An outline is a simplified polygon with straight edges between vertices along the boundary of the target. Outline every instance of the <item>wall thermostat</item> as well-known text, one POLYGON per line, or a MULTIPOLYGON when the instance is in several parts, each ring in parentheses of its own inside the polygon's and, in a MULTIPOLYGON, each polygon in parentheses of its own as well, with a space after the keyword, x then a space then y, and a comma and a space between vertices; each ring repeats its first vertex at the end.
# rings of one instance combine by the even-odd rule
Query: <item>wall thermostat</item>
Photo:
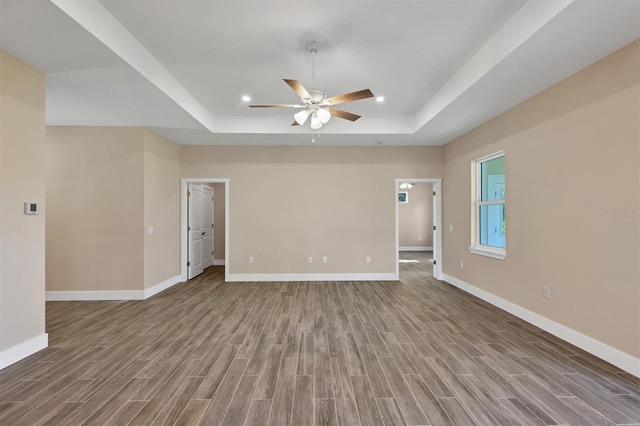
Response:
POLYGON ((39 206, 37 203, 29 202, 25 202, 24 205, 24 214, 29 215, 35 215, 39 214, 39 206))

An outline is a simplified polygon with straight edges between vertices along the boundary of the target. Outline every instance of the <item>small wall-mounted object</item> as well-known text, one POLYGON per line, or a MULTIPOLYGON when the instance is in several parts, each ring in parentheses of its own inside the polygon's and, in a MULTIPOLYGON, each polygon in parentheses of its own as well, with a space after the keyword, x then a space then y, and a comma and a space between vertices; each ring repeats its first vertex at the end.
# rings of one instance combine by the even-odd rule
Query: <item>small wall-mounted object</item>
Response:
POLYGON ((24 205, 24 214, 29 215, 38 215, 39 213, 39 206, 37 203, 31 202, 25 202, 24 205))

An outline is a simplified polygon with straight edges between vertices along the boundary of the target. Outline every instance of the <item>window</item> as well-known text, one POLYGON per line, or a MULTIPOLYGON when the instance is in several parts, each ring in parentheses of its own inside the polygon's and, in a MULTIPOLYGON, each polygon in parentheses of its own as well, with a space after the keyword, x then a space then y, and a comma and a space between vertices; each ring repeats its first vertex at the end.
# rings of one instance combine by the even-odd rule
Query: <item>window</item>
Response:
POLYGON ((469 249, 471 253, 488 256, 502 260, 506 258, 505 183, 505 155, 503 151, 481 158, 472 162, 472 202, 471 245, 469 249))

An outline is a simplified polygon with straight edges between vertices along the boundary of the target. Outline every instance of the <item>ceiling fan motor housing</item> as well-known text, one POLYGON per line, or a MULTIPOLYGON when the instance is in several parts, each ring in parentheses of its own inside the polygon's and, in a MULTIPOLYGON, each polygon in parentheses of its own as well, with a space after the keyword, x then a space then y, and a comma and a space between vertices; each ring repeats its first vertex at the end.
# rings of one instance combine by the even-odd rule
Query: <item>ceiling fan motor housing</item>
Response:
POLYGON ((305 99, 305 103, 309 105, 319 105, 323 103, 326 99, 326 95, 323 91, 317 90, 308 90, 309 96, 310 94, 310 99, 305 99))

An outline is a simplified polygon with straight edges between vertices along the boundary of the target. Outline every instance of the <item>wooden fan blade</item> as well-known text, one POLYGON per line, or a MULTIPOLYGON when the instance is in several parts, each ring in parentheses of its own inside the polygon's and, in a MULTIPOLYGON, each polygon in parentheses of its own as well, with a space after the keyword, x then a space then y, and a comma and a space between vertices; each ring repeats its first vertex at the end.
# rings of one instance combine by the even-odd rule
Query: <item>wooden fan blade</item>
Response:
POLYGON ((290 125, 293 126, 299 126, 298 122, 294 120, 292 124, 290 125))
POLYGON ((249 105, 250 108, 269 108, 273 107, 282 108, 302 108, 306 107, 304 105, 286 104, 261 104, 257 105, 249 105))
POLYGON ((358 91, 349 93, 335 96, 327 99, 324 102, 331 105, 335 105, 343 103, 367 98, 374 97, 374 94, 368 89, 358 91))
POLYGON ((361 116, 348 112, 341 110, 330 108, 329 111, 332 115, 341 118, 352 121, 354 121, 358 120, 361 116))
POLYGON ((284 80, 294 91, 300 98, 302 101, 307 100, 311 98, 311 96, 301 83, 297 80, 288 79, 284 79, 284 80))

